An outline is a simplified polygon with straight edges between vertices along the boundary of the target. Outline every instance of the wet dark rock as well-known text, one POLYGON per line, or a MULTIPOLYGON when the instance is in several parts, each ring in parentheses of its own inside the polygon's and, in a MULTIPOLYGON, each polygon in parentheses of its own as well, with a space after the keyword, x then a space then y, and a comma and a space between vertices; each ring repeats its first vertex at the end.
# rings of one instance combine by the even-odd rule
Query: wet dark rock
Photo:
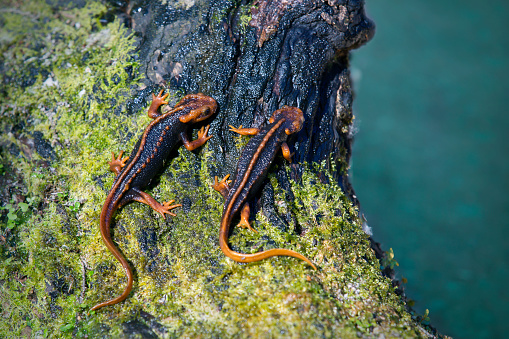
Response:
POLYGON ((146 324, 136 318, 135 320, 128 321, 123 324, 124 330, 124 334, 125 338, 134 338, 153 339, 157 339, 158 337, 146 324))
POLYGON ((8 146, 9 153, 13 155, 14 156, 18 156, 20 154, 20 150, 18 146, 12 143, 8 146))
POLYGON ((139 241, 141 251, 150 259, 154 259, 157 255, 159 253, 159 249, 157 248, 158 238, 156 233, 153 228, 143 228, 140 233, 138 237, 138 243, 139 241))
POLYGON ((43 158, 48 159, 54 160, 56 157, 55 153, 52 146, 51 145, 46 139, 44 139, 42 132, 37 131, 33 133, 34 141, 34 145, 36 150, 43 158))
POLYGON ((72 270, 68 267, 62 266, 56 271, 46 276, 46 291, 53 301, 61 294, 69 295, 74 293, 75 279, 73 275, 72 270))
POLYGON ((192 203, 191 199, 190 198, 186 196, 187 197, 183 197, 180 203, 182 204, 182 210, 186 213, 188 213, 190 210, 192 203))
POLYGON ((140 311, 140 316, 153 331, 160 335, 164 335, 169 331, 161 324, 160 324, 154 316, 146 312, 142 311, 140 311))
POLYGON ((134 114, 138 113, 140 109, 146 105, 149 100, 151 100, 151 94, 159 90, 160 90, 158 85, 152 85, 138 91, 133 92, 133 99, 129 101, 126 108, 127 110, 127 114, 134 114))
POLYGON ((156 90, 158 86, 166 86, 173 90, 187 93, 202 92, 215 98, 221 110, 212 122, 211 133, 216 136, 209 144, 222 167, 221 174, 233 173, 239 155, 234 146, 234 135, 228 131, 228 125, 259 126, 265 124, 272 112, 285 104, 302 108, 306 117, 305 128, 290 140, 295 162, 325 161, 332 167, 331 159, 336 165, 336 178, 354 202, 353 191, 346 175, 351 150, 352 98, 348 67, 349 51, 368 41, 374 34, 374 24, 365 16, 362 1, 339 1, 255 1, 250 11, 241 11, 240 4, 232 1, 204 1, 188 7, 181 2, 168 2, 165 6, 158 2, 141 1, 133 2, 131 15, 135 32, 141 37, 139 49, 141 69, 146 75, 146 87, 138 93, 127 111, 135 111, 149 99, 148 95, 156 90))
POLYGON ((267 217, 272 225, 277 228, 282 232, 286 232, 288 229, 288 224, 283 220, 274 207, 275 202, 274 197, 274 191, 271 185, 266 184, 262 190, 260 202, 261 202, 262 210, 263 214, 267 217))

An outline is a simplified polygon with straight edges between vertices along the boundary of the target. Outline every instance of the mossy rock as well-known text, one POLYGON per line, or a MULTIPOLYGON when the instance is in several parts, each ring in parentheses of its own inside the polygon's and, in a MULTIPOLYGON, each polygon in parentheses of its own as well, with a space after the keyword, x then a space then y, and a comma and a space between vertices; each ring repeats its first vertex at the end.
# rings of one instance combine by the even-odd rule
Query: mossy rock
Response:
MULTIPOLYGON (((149 192, 160 201, 175 199, 183 205, 174 216, 164 220, 147 206, 136 203, 125 206, 116 215, 112 232, 113 239, 131 264, 136 275, 134 289, 125 302, 90 313, 92 305, 118 295, 126 282, 123 270, 103 245, 98 228, 101 208, 113 179, 106 166, 111 151, 130 150, 149 121, 144 108, 133 111, 133 95, 145 89, 137 62, 136 39, 102 3, 90 1, 80 6, 52 7, 43 1, 4 3, 0 16, 0 72, 2 76, 0 91, 0 167, 1 198, 3 211, 0 226, 0 337, 165 337, 219 338, 232 337, 323 337, 327 338, 388 337, 426 337, 431 335, 421 319, 409 313, 402 298, 396 294, 389 279, 381 275, 379 263, 362 228, 357 208, 344 193, 324 164, 279 165, 270 170, 268 189, 275 200, 270 206, 284 220, 278 227, 263 209, 257 214, 254 225, 258 233, 235 228, 230 238, 231 248, 247 253, 273 248, 289 248, 306 255, 319 267, 317 271, 295 258, 277 257, 250 264, 238 264, 225 257, 218 246, 218 232, 223 200, 211 187, 216 170, 222 166, 207 145, 192 153, 180 148, 149 192), (276 176, 291 178, 289 187, 281 187, 276 176)), ((248 138, 239 136, 234 147, 240 150, 248 138)), ((173 91, 169 100, 175 103, 183 93, 173 91)))

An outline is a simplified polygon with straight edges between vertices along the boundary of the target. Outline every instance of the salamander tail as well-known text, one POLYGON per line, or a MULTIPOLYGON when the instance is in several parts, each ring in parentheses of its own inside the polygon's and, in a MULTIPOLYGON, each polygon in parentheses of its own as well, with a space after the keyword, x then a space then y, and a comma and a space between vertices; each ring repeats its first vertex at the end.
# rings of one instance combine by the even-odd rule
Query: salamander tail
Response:
POLYGON ((261 260, 275 256, 288 256, 300 259, 306 262, 310 265, 316 270, 318 269, 316 267, 308 258, 301 254, 292 250, 284 249, 273 249, 257 253, 251 254, 244 254, 236 252, 230 249, 227 243, 226 233, 221 232, 220 237, 220 246, 223 253, 234 261, 243 263, 260 261, 261 260))
POLYGON ((111 238, 110 231, 110 226, 111 216, 114 212, 109 210, 105 204, 101 217, 100 226, 101 235, 106 246, 113 255, 122 265, 124 269, 128 279, 127 285, 121 295, 113 299, 103 302, 92 307, 90 311, 94 311, 100 308, 107 306, 116 304, 126 299, 130 293, 132 289, 133 281, 133 276, 132 271, 129 264, 125 258, 118 249, 113 242, 111 238))

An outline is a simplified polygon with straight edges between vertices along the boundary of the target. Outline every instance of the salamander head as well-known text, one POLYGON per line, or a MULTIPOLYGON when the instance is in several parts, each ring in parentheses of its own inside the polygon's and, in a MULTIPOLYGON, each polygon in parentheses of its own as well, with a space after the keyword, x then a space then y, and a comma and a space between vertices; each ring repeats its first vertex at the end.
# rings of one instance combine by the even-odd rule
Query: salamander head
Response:
POLYGON ((284 105, 281 109, 275 111, 270 119, 269 118, 269 123, 272 123, 283 118, 286 120, 283 125, 285 128, 285 133, 288 135, 299 132, 302 128, 304 120, 304 116, 303 112, 298 108, 284 105))
POLYGON ((199 122, 205 120, 211 116, 216 112, 217 108, 217 102, 212 98, 201 93, 196 94, 190 94, 185 96, 175 105, 174 109, 181 108, 184 110, 188 111, 188 113, 183 115, 179 118, 181 122, 186 123, 194 123, 199 122))

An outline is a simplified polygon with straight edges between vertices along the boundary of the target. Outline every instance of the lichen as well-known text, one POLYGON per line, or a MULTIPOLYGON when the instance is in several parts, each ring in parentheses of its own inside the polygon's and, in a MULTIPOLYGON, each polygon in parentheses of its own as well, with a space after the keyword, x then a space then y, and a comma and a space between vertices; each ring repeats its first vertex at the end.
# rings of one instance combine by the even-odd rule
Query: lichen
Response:
MULTIPOLYGON (((214 169, 219 167, 207 145, 195 153, 181 147, 171 160, 157 184, 146 190, 160 201, 175 199, 184 206, 175 210, 177 216, 164 220, 147 206, 136 203, 125 206, 116 215, 111 235, 136 272, 134 289, 125 302, 90 313, 90 306, 120 294, 126 280, 123 270, 103 245, 98 229, 100 210, 114 177, 106 168, 112 152, 130 151, 149 119, 143 111, 131 114, 128 109, 132 89, 140 86, 135 56, 135 40, 118 21, 103 22, 107 9, 100 3, 91 1, 83 8, 53 9, 43 1, 18 2, 15 10, 0 12, 2 36, 0 40, 2 85, 0 91, 2 133, 0 137, 2 170, 0 178, 10 192, 2 197, 2 206, 10 205, 11 211, 4 210, 0 222, 2 249, 0 253, 0 333, 13 337, 119 337, 126 331, 136 332, 136 323, 160 337, 334 337, 351 338, 379 334, 407 337, 421 336, 420 325, 413 320, 387 278, 382 277, 377 260, 362 229, 357 210, 320 164, 298 165, 302 178, 290 184, 295 200, 290 201, 271 173, 269 180, 275 191, 275 207, 279 214, 289 216, 289 230, 275 228, 260 211, 253 224, 258 233, 235 228, 229 242, 236 250, 248 253, 276 247, 293 249, 307 256, 319 266, 318 272, 295 258, 277 257, 250 264, 238 264, 225 257, 218 247, 218 231, 223 202, 221 196, 211 188, 214 169), (41 154, 33 144, 34 132, 40 132, 55 156, 41 154), (8 212, 20 219, 9 224, 8 212)), ((240 136, 236 146, 242 147, 248 138, 240 136)))

